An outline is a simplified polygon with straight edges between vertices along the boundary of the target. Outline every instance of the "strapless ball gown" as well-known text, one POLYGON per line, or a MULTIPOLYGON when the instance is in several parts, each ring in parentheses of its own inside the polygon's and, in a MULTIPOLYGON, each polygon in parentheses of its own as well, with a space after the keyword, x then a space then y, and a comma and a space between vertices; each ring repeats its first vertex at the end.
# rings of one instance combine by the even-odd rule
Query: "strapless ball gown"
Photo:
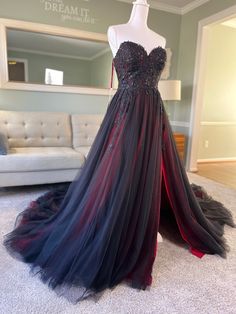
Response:
POLYGON ((13 231, 4 236, 4 245, 12 256, 30 265, 30 271, 59 294, 64 296, 75 303, 90 296, 98 296, 104 289, 114 287, 123 281, 133 288, 145 289, 152 284, 152 269, 157 250, 157 234, 162 222, 175 221, 177 228, 171 227, 173 234, 179 235, 191 253, 199 257, 205 254, 217 254, 224 257, 229 249, 223 236, 224 224, 235 226, 229 209, 206 193, 203 187, 190 183, 182 162, 179 157, 169 121, 158 88, 158 82, 166 61, 166 50, 159 46, 155 48, 148 54, 143 46, 131 41, 126 41, 121 44, 113 61, 118 76, 119 86, 108 106, 103 120, 83 166, 73 181, 53 188, 29 204, 17 217, 13 231))

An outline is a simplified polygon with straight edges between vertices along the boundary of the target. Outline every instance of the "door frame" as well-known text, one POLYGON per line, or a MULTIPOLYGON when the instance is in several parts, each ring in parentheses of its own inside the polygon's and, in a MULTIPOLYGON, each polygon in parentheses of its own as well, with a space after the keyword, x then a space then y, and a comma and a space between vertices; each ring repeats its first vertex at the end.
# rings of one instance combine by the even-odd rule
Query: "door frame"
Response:
POLYGON ((189 143, 187 153, 187 157, 186 162, 188 171, 193 172, 197 172, 197 160, 198 146, 200 135, 200 129, 201 115, 203 106, 204 90, 204 80, 206 72, 206 58, 204 57, 204 53, 208 47, 209 31, 209 26, 217 24, 236 16, 236 5, 235 5, 199 21, 198 24, 198 29, 197 44, 194 70, 193 91, 191 105, 190 121, 189 136, 189 143))

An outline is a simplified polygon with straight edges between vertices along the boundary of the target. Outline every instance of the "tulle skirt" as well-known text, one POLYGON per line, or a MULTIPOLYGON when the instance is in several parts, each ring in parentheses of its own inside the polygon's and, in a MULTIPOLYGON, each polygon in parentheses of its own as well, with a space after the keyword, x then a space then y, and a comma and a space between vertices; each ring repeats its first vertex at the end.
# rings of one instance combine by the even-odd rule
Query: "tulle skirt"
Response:
POLYGON ((222 204, 208 195, 203 187, 189 183, 183 164, 178 155, 171 128, 159 91, 155 88, 124 89, 120 88, 110 102, 101 125, 84 164, 72 182, 58 185, 32 202, 17 217, 13 231, 5 235, 4 244, 11 255, 30 265, 31 273, 36 275, 51 288, 75 303, 89 296, 98 296, 104 289, 114 287, 122 281, 137 289, 145 289, 152 284, 152 269, 157 251, 157 233, 162 222, 175 221, 176 225, 172 233, 178 232, 186 246, 194 255, 201 257, 205 254, 217 254, 225 258, 228 248, 223 237, 224 224, 235 226, 230 211, 222 204))

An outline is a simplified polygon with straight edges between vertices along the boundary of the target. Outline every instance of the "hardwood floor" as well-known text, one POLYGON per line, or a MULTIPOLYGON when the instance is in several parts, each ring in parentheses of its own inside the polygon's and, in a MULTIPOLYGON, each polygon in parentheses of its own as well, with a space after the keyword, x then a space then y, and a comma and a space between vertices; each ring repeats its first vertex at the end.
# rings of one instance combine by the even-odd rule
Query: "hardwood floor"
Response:
POLYGON ((216 163, 198 163, 197 168, 198 166, 198 171, 195 173, 197 174, 204 177, 208 178, 226 185, 232 188, 236 189, 236 162, 218 162, 216 163))

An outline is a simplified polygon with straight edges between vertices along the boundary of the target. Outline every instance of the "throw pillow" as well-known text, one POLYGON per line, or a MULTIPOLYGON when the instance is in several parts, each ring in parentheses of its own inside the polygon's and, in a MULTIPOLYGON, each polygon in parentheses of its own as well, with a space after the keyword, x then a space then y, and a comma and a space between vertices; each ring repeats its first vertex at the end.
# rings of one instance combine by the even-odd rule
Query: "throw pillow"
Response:
POLYGON ((9 145, 7 137, 4 133, 0 131, 0 155, 5 155, 7 154, 9 149, 9 145))

